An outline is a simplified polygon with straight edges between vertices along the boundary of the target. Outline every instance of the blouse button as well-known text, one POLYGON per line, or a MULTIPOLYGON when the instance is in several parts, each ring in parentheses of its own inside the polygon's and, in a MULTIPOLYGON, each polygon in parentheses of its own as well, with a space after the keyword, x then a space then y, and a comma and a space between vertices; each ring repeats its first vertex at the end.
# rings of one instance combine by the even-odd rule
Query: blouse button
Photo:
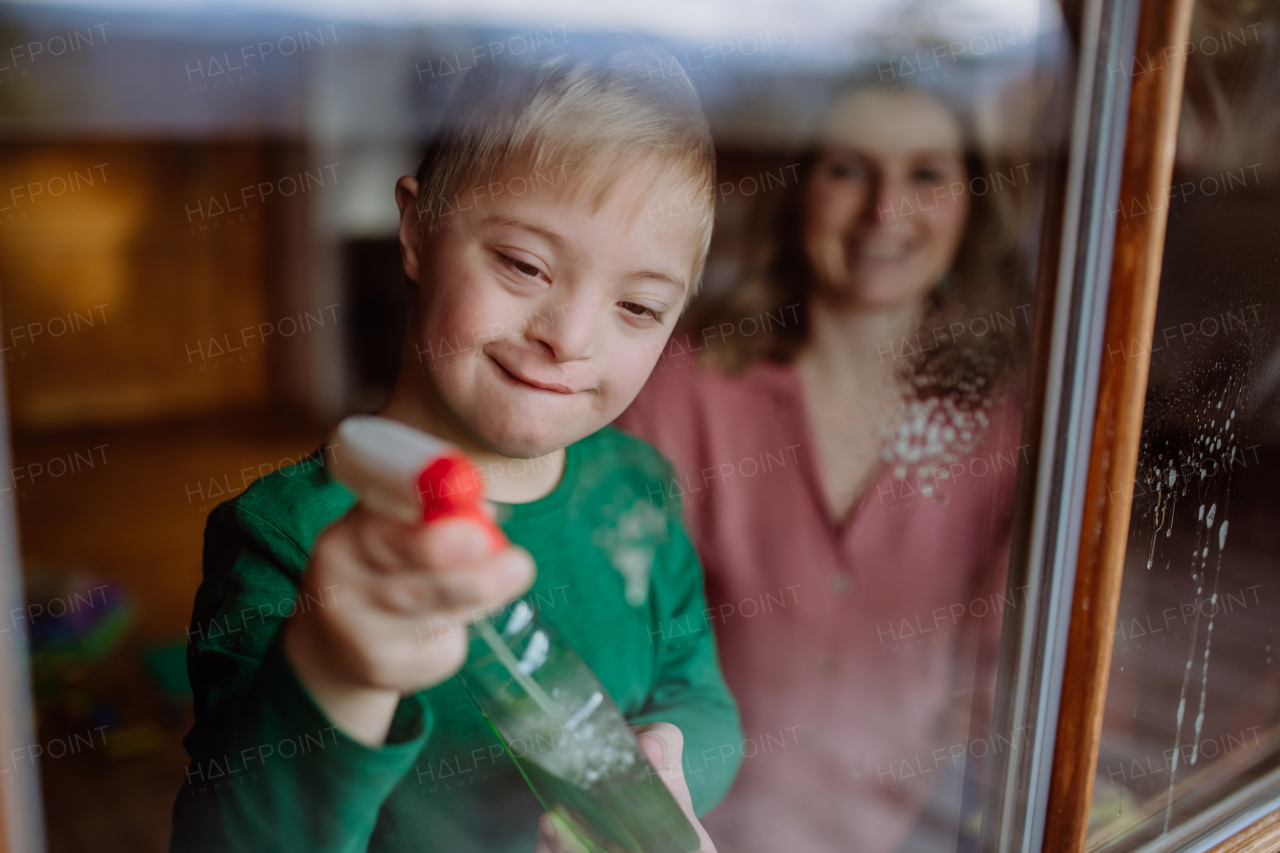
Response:
POLYGON ((854 581, 851 573, 845 570, 838 570, 831 576, 831 584, 834 591, 839 594, 846 595, 853 591, 854 581))

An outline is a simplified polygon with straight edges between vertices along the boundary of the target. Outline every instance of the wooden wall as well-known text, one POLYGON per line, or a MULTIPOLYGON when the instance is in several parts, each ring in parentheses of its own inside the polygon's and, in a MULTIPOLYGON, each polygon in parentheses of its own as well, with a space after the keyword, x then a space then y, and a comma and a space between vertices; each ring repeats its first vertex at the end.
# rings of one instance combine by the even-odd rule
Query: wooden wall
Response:
POLYGON ((0 348, 8 374, 13 424, 18 433, 146 421, 266 402, 268 390, 267 353, 255 334, 247 347, 240 330, 268 322, 268 253, 270 202, 241 196, 241 189, 274 180, 267 147, 260 143, 203 144, 86 142, 7 144, 0 148, 0 348), (216 216, 212 200, 242 209, 216 216))

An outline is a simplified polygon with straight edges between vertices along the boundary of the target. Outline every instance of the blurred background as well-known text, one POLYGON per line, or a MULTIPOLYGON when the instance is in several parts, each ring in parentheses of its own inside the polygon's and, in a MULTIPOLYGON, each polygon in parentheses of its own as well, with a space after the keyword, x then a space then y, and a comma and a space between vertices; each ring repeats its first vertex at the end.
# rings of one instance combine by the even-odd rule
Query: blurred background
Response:
MULTIPOLYGON (((377 408, 393 380, 403 336, 406 292, 395 239, 394 181, 415 169, 446 99, 458 82, 501 55, 537 50, 619 26, 650 34, 671 49, 700 93, 718 146, 720 192, 707 291, 714 295, 737 280, 748 216, 767 174, 785 176, 790 150, 809 135, 828 103, 833 81, 873 73, 886 92, 930 85, 969 107, 986 142, 1016 163, 1041 164, 1044 141, 1063 132, 1031 121, 1069 62, 1056 3, 1025 0, 760 4, 661 2, 643 4, 455 2, 272 2, 248 5, 170 2, 12 3, 0 8, 0 335, 14 448, 5 494, 17 511, 28 607, 5 618, 30 642, 40 743, 49 747, 38 763, 51 850, 165 850, 171 806, 187 760, 180 742, 191 722, 184 656, 205 518, 212 507, 318 447, 341 415, 377 408)), ((35 762, 10 760, 0 771, 7 785, 31 772, 35 762)), ((1033 244, 1039 219, 1022 228, 1033 244)))

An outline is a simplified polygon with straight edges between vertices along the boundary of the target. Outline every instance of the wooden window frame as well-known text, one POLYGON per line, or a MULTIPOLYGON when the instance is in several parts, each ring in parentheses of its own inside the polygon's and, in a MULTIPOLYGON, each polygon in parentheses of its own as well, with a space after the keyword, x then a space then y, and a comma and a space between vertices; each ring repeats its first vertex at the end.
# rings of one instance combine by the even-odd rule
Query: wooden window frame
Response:
MULTIPOLYGON (((1154 217, 1115 235, 1102 344, 1108 352, 1124 354, 1100 370, 1063 674, 1042 848, 1043 853, 1084 853, 1101 736, 1130 521, 1166 229, 1166 220, 1154 217)), ((1164 56, 1165 72, 1131 88, 1121 172, 1120 204, 1123 209, 1165 195, 1171 184, 1187 60, 1182 50, 1165 50, 1187 42, 1195 0, 1141 0, 1134 50, 1135 57, 1164 56)), ((1261 784, 1262 797, 1246 797, 1227 814, 1263 814, 1215 843, 1193 837, 1171 849, 1224 853, 1272 853, 1280 849, 1280 812, 1272 785, 1261 784)), ((1226 815, 1205 815, 1220 826, 1226 815)))

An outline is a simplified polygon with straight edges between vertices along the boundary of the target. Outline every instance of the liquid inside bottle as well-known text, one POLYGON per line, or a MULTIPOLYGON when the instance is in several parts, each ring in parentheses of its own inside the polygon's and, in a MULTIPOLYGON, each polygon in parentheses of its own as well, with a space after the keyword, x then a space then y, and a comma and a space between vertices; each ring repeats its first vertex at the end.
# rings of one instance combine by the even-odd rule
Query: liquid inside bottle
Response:
POLYGON ((586 663, 530 605, 519 600, 487 624, 473 626, 470 655, 460 677, 501 738, 545 808, 556 812, 590 848, 616 853, 695 853, 700 842, 688 819, 642 751, 621 713, 586 663))

